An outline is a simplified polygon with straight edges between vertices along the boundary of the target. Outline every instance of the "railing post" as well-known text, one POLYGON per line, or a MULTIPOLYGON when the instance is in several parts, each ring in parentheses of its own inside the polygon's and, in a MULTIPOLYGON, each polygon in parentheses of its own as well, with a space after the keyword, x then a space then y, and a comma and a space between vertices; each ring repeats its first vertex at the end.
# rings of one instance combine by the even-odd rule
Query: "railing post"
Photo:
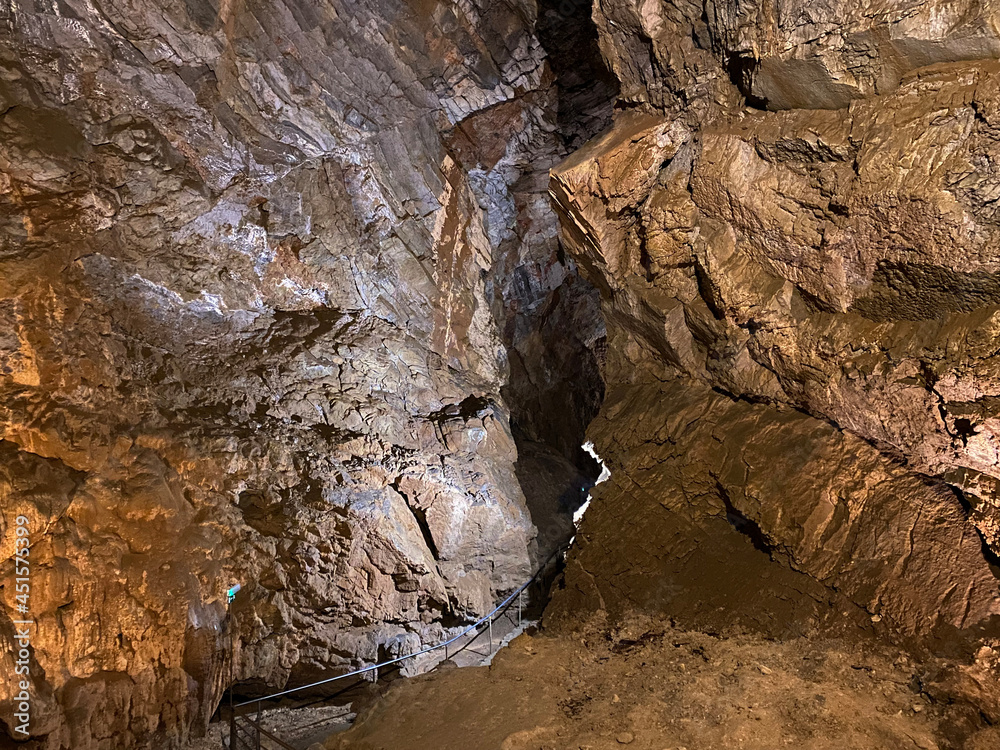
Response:
MULTIPOLYGON (((230 750, 263 750, 261 740, 265 739, 288 750, 294 749, 262 727, 262 700, 268 700, 294 693, 307 687, 314 687, 347 677, 359 677, 370 671, 374 671, 373 680, 377 683, 379 667, 396 663, 410 657, 444 648, 446 661, 450 659, 450 642, 459 642, 456 653, 472 646, 483 632, 478 629, 484 621, 488 621, 489 637, 489 656, 493 655, 495 645, 493 639, 493 621, 498 611, 509 619, 512 598, 508 598, 485 618, 479 620, 454 637, 436 645, 368 668, 362 668, 308 685, 282 691, 257 700, 250 700, 232 707, 230 717, 230 750), (252 719, 252 705, 255 701, 257 705, 257 720, 252 719), (237 715, 236 709, 242 706, 248 707, 244 714, 237 715), (464 647, 460 642, 466 638, 464 647)), ((523 612, 523 594, 532 584, 537 583, 545 571, 569 545, 565 545, 552 553, 545 562, 517 592, 518 606, 518 627, 522 626, 525 616, 523 612)), ((231 670, 230 681, 230 696, 232 704, 232 685, 235 681, 231 670)), ((232 671, 235 661, 233 657, 230 665, 232 671)), ((231 639, 234 634, 231 624, 231 639)))

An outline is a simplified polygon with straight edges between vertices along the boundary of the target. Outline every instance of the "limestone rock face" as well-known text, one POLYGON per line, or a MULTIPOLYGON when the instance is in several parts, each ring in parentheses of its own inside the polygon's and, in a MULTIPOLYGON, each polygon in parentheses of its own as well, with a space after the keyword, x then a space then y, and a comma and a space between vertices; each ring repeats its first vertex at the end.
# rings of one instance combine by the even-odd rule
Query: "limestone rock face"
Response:
MULTIPOLYGON (((86 2, 4 4, 0 14, 0 569, 12 605, 15 515, 28 517, 32 536, 32 744, 36 748, 174 747, 203 728, 232 676, 248 693, 261 693, 418 648, 485 610, 529 575, 535 531, 513 468, 517 457, 505 387, 552 410, 557 428, 534 436, 564 448, 596 411, 598 391, 558 406, 539 394, 566 390, 564 380, 586 371, 593 390, 601 383, 590 347, 604 335, 596 297, 559 251, 556 218, 548 207, 547 170, 568 153, 560 121, 581 141, 605 123, 612 89, 588 99, 578 119, 560 103, 566 84, 541 45, 534 2, 426 2, 86 2), (558 360, 546 355, 545 336, 562 321, 577 323, 558 360), (243 588, 227 615, 225 591, 239 581, 243 588)), ((0 670, 13 675, 11 624, 5 608, 0 670)), ((2 683, 0 721, 12 728, 12 684, 2 683)))
POLYGON ((997 353, 1000 267, 993 202, 1000 104, 994 16, 990 4, 885 3, 862 12, 847 4, 710 4, 704 19, 682 4, 608 3, 597 13, 601 42, 629 100, 610 131, 589 143, 553 171, 552 186, 569 249, 602 294, 609 346, 604 372, 609 396, 591 435, 613 474, 587 514, 559 613, 577 606, 620 608, 633 604, 665 610, 689 588, 702 593, 685 604, 691 617, 716 626, 708 600, 769 630, 762 607, 785 612, 779 628, 816 619, 815 602, 827 601, 911 635, 989 624, 1000 611, 997 582, 989 565, 1000 551, 1000 423, 992 406, 1000 394, 997 353), (724 570, 744 555, 737 530, 778 564, 757 571, 775 578, 742 604, 724 570), (790 613, 783 592, 810 592, 802 613, 790 613), (864 38, 874 44, 863 67, 847 64, 864 38), (634 50, 648 38, 649 64, 638 65, 634 50), (653 539, 673 541, 650 550, 653 539))
POLYGON ((857 437, 801 413, 737 401, 700 385, 683 382, 640 384, 610 389, 600 418, 590 432, 606 450, 602 457, 612 469, 610 478, 588 510, 567 576, 571 586, 561 593, 556 615, 604 608, 614 617, 639 609, 667 613, 689 626, 716 630, 749 627, 774 636, 797 635, 819 626, 836 629, 848 625, 885 632, 887 628, 914 638, 971 627, 999 612, 996 580, 982 556, 981 544, 951 492, 911 473, 857 437), (620 431, 621 419, 631 420, 628 434, 620 431))
POLYGON ((892 92, 906 73, 936 63, 996 59, 1000 54, 1000 9, 993 0, 880 0, 866 4, 841 0, 706 1, 672 0, 604 0, 595 6, 594 18, 601 35, 601 48, 622 85, 623 101, 663 107, 681 98, 685 106, 699 110, 738 105, 741 92, 750 103, 770 109, 840 109, 855 99, 892 92))
POLYGON ((974 1, 944 2, 877 2, 865 6, 842 0, 805 4, 797 0, 780 0, 776 3, 712 3, 711 17, 718 44, 726 49, 748 96, 772 109, 803 108, 842 108, 855 98, 891 92, 907 72, 936 63, 991 59, 1000 56, 999 10, 995 3, 974 1))

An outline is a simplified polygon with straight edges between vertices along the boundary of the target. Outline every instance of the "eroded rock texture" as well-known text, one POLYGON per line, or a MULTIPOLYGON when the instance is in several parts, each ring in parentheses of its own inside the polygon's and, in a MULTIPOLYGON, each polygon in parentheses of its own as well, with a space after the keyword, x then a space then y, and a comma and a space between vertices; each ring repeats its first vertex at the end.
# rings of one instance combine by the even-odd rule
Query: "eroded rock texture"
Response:
MULTIPOLYGON (((615 81, 577 107, 566 98, 575 83, 550 64, 536 32, 538 12, 533 2, 213 2, 30 2, 0 5, 0 479, 3 585, 12 597, 13 516, 26 514, 33 532, 33 746, 43 748, 173 747, 204 726, 230 679, 229 644, 235 642, 234 675, 245 691, 262 691, 411 650, 491 607, 497 595, 527 578, 536 534, 514 471, 516 454, 505 387, 519 400, 524 432, 573 458, 568 448, 597 408, 601 384, 590 348, 604 335, 595 296, 561 255, 547 193, 547 170, 606 123, 615 81), (244 587, 227 622, 223 592, 236 581, 244 587), (586 393, 555 399, 578 376, 587 379, 586 393), (548 351, 563 325, 575 334, 548 351)), ((0 672, 13 675, 10 620, 4 618, 0 672)), ((10 728, 12 685, 4 681, 0 720, 10 728)), ((573 49, 567 30, 549 18, 554 43, 573 49)))
POLYGON ((880 627, 910 637, 988 627, 1000 612, 994 561, 1000 550, 1000 474, 997 349, 1000 308, 995 202, 1000 97, 996 11, 990 3, 891 2, 868 5, 782 1, 773 4, 602 2, 595 12, 603 50, 622 83, 622 111, 609 132, 589 143, 553 172, 552 188, 570 250, 601 292, 608 325, 607 401, 590 433, 613 473, 588 512, 556 614, 576 617, 576 608, 623 611, 636 605, 715 629, 741 623, 773 633, 802 632, 822 622, 880 627))

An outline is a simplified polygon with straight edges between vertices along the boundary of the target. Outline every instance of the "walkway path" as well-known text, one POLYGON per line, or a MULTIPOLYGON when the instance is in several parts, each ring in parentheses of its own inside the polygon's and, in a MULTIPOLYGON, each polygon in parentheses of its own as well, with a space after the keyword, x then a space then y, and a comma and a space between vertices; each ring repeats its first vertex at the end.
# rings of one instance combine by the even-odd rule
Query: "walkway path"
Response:
MULTIPOLYGON (((306 706, 329 703, 330 699, 324 698, 304 703, 297 699, 304 693, 344 681, 345 689, 395 675, 403 664, 411 659, 430 655, 439 662, 431 669, 441 668, 449 664, 456 666, 475 666, 490 663, 495 653, 530 624, 526 617, 529 603, 546 597, 531 597, 533 591, 540 589, 546 592, 553 577, 550 572, 553 563, 559 561, 565 550, 565 545, 553 551, 531 578, 501 602, 493 611, 458 635, 442 643, 425 648, 413 654, 299 687, 236 705, 236 718, 229 722, 228 741, 222 746, 234 750, 267 750, 271 747, 287 750, 308 750, 313 743, 347 727, 353 718, 348 709, 330 711, 313 721, 302 713, 306 706), (291 727, 284 720, 287 712, 293 712, 295 719, 291 727), (272 735, 272 741, 265 739, 268 733, 272 735)), ((335 708, 324 704, 325 709, 335 708)))

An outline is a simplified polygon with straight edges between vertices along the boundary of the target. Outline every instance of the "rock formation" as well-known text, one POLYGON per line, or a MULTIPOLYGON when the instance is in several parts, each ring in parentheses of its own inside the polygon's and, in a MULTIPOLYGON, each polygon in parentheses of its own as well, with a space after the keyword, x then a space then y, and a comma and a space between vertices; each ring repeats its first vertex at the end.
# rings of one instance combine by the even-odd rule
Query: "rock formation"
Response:
MULTIPOLYGON (((87 750, 177 746, 203 729, 230 680, 257 694, 412 650, 491 608, 497 594, 524 581, 531 567, 535 532, 516 474, 510 402, 517 401, 524 439, 548 443, 569 463, 601 396, 592 345, 604 335, 595 295, 561 254, 547 191, 548 169, 607 123, 614 79, 580 96, 570 70, 577 37, 527 2, 168 2, 6 3, 0 12, 0 500, 4 591, 13 597, 13 518, 27 515, 32 535, 32 748, 87 750), (562 54, 557 71, 539 41, 540 27, 562 54), (243 587, 228 616, 224 592, 237 581, 243 587), (566 380, 586 383, 574 394, 566 380)), ((12 628, 7 610, 0 617, 0 672, 13 675, 12 628)), ((13 691, 5 677, 0 695, 0 722, 11 732, 13 691)))
MULTIPOLYGON (((0 7, 0 569, 8 607, 0 618, 0 671, 12 674, 13 517, 27 516, 32 534, 32 749, 176 748, 203 729, 230 681, 255 695, 417 648, 482 613, 527 575, 538 546, 551 546, 566 525, 542 514, 578 502, 579 447, 586 424, 611 478, 595 494, 547 622, 559 626, 587 614, 671 616, 682 628, 757 630, 768 636, 865 631, 933 650, 954 643, 967 666, 932 679, 943 700, 970 700, 974 717, 1000 715, 989 645, 975 661, 968 646, 996 636, 1000 542, 1000 262, 996 254, 1000 101, 1000 10, 992 0, 844 2, 681 0, 358 0, 354 2, 31 0, 0 7), (244 587, 228 612, 224 592, 237 581, 244 587)), ((12 686, 2 683, 0 723, 12 728, 12 686)))
POLYGON ((602 49, 622 83, 623 107, 611 130, 575 153, 553 173, 552 187, 570 252, 600 291, 608 325, 607 400, 590 434, 613 474, 588 511, 556 613, 578 618, 580 609, 643 607, 716 629, 744 621, 768 632, 798 632, 824 620, 865 623, 908 637, 994 625, 1000 610, 995 561, 1000 549, 1000 470, 996 342, 1000 310, 993 163, 1000 133, 996 10, 982 3, 883 3, 862 12, 846 3, 781 2, 688 4, 607 2, 594 11, 602 49))

